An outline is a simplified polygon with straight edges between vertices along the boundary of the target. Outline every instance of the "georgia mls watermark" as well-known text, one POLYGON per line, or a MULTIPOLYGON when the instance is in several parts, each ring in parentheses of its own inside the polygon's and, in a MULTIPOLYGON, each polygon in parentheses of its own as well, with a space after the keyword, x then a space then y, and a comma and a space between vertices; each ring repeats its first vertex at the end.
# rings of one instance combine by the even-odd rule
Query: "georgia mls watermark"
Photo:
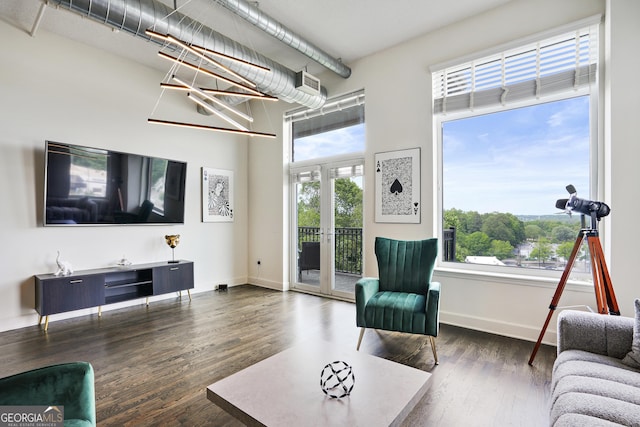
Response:
POLYGON ((42 406, 30 405, 28 406, 0 406, 0 427, 64 427, 64 406, 42 406))

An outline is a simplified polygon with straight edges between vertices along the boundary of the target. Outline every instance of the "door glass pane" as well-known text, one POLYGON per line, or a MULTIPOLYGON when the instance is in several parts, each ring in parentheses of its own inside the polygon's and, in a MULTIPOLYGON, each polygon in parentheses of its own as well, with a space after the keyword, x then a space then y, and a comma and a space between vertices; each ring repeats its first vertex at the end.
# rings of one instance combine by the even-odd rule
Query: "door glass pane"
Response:
POLYGON ((321 218, 320 191, 321 187, 319 181, 308 181, 296 183, 297 205, 297 250, 298 252, 297 263, 298 282, 319 287, 320 283, 320 272, 321 268, 320 263, 320 222, 321 218))
POLYGON ((333 290, 343 292, 354 293, 355 282, 362 277, 362 203, 363 199, 362 176, 344 178, 337 178, 333 180, 334 196, 333 202, 334 246, 334 271, 333 290))

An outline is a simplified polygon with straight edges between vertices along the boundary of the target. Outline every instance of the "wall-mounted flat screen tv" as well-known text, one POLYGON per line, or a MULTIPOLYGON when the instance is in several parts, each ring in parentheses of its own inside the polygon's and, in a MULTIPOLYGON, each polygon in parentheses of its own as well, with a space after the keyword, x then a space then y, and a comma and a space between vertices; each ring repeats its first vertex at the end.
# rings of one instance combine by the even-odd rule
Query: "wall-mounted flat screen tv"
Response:
POLYGON ((184 223, 185 197, 186 163, 162 158, 50 141, 46 141, 45 152, 45 199, 44 226, 135 224, 175 224, 184 223))

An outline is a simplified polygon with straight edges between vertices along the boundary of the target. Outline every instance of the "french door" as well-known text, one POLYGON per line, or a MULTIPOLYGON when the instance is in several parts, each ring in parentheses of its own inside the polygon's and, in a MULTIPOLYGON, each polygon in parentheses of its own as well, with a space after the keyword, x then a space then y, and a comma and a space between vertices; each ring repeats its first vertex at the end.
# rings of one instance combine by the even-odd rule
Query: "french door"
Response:
POLYGON ((363 160, 359 158, 296 167, 291 173, 292 185, 292 198, 295 202, 292 211, 292 236, 291 247, 292 261, 291 282, 293 288, 313 293, 333 296, 350 300, 354 298, 355 281, 362 277, 362 231, 363 160))

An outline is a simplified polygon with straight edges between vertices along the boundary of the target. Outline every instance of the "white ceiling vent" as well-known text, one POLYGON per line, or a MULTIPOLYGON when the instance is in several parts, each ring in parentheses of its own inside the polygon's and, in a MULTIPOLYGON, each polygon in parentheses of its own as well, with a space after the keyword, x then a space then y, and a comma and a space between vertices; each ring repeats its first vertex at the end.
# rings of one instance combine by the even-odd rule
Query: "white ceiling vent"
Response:
POLYGON ((295 85, 296 89, 302 91, 311 95, 319 95, 321 88, 321 84, 319 79, 313 76, 305 71, 301 71, 296 74, 295 85))

